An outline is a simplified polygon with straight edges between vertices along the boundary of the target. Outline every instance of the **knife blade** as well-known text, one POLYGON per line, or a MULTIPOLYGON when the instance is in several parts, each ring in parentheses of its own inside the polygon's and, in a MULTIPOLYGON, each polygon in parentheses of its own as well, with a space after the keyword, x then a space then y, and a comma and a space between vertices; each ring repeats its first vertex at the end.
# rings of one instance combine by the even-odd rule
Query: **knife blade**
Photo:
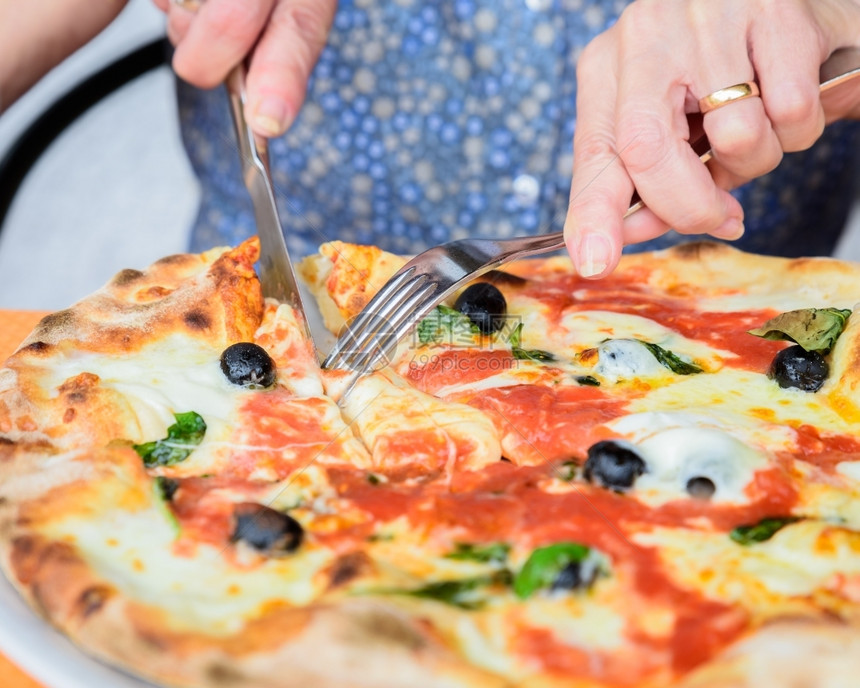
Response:
POLYGON ((264 296, 292 305, 297 312, 302 323, 308 340, 319 358, 319 352, 315 345, 302 300, 298 282, 287 248, 277 208, 269 164, 267 139, 254 133, 248 124, 244 114, 246 69, 243 63, 230 70, 225 83, 229 98, 242 167, 243 180, 251 198, 260 242, 259 275, 264 296))

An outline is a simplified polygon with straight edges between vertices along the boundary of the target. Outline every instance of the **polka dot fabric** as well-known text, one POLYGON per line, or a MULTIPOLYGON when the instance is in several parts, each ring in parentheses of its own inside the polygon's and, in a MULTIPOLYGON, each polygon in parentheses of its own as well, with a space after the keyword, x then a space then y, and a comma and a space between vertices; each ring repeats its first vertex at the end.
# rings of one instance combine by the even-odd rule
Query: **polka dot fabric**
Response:
MULTIPOLYGON (((331 35, 309 83, 307 102, 287 135, 271 141, 270 154, 278 203, 290 251, 296 258, 316 251, 320 243, 337 238, 356 243, 374 243, 394 252, 413 253, 449 240, 471 236, 504 237, 561 230, 566 210, 572 164, 572 141, 576 118, 576 59, 587 42, 615 21, 627 3, 617 0, 389 0, 340 0, 331 35)), ((746 210, 747 234, 736 245, 759 252, 792 255, 829 253, 837 239, 851 202, 858 157, 857 124, 833 125, 813 150, 787 156, 777 171, 736 191, 746 210)), ((253 215, 242 180, 224 89, 202 91, 178 84, 183 139, 202 187, 201 209, 192 234, 192 251, 239 242, 253 232, 253 215)), ((663 247, 679 240, 672 234, 630 250, 663 247)))

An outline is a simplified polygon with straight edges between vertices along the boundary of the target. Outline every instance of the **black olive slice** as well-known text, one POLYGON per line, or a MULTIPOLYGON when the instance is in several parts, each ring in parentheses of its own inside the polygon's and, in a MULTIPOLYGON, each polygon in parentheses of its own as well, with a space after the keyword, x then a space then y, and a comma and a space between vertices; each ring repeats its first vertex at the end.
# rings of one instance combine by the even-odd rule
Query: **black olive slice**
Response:
POLYGON ((222 371, 231 383, 250 388, 265 388, 274 385, 276 374, 276 368, 274 362, 265 350, 256 344, 249 342, 240 342, 227 347, 221 355, 220 362, 222 371))
POLYGON ((581 562, 576 561, 570 563, 561 570, 549 588, 553 591, 560 590, 575 590, 590 585, 594 578, 593 576, 589 579, 583 575, 583 567, 581 562))
POLYGON ((234 525, 231 542, 243 541, 256 550, 267 553, 292 552, 299 547, 303 539, 304 531, 299 522, 286 514, 271 508, 255 503, 247 502, 234 505, 234 525))
POLYGON ((773 379, 783 388, 795 388, 808 392, 814 392, 819 390, 829 374, 829 367, 822 355, 814 351, 807 351, 799 345, 794 345, 779 351, 774 358, 769 371, 768 376, 773 379))
POLYGON ((571 562, 561 569, 550 587, 551 591, 567 590, 571 591, 590 588, 596 581, 600 572, 600 567, 593 561, 586 560, 582 561, 575 561, 571 562))
POLYGON ((484 334, 490 334, 501 329, 507 309, 505 297, 498 288, 489 283, 481 282, 470 286, 461 293, 454 304, 454 308, 468 317, 479 329, 484 334))
POLYGON ((583 476, 590 482, 596 482, 605 487, 622 493, 634 485, 635 479, 646 471, 645 461, 631 449, 611 440, 605 440, 596 443, 589 448, 587 460, 584 465, 583 476))
POLYGON ((707 500, 711 498, 716 491, 716 487, 713 481, 709 478, 702 476, 696 476, 688 480, 686 486, 686 491, 693 497, 697 499, 707 500))

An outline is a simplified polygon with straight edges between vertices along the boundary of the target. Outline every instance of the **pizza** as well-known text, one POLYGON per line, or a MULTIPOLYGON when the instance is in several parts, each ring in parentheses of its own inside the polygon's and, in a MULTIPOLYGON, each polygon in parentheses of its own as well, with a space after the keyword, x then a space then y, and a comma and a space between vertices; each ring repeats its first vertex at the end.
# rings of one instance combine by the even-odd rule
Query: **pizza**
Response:
MULTIPOLYGON (((254 238, 236 247, 166 257, 144 270, 123 270, 96 294, 43 319, 0 370, 0 557, 5 574, 34 610, 94 657, 160 685, 228 687, 710 687, 833 688, 855 685, 860 671, 860 318, 860 265, 828 259, 783 259, 747 254, 722 244, 700 243, 624 257, 617 271, 599 282, 580 279, 564 257, 526 260, 486 275, 420 320, 389 364, 350 383, 350 371, 323 371, 293 307, 264 298, 254 268, 260 247, 254 238)), ((372 247, 330 242, 299 265, 327 327, 338 332, 405 261, 372 247)))

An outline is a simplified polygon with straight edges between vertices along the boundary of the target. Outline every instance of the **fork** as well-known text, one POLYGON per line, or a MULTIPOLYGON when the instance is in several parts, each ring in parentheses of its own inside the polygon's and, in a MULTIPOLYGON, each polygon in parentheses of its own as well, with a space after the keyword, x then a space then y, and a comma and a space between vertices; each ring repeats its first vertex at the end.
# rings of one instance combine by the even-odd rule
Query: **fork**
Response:
MULTIPOLYGON (((392 358, 397 346, 417 323, 448 297, 468 282, 511 261, 558 250, 564 247, 563 232, 503 240, 497 239, 468 239, 456 240, 427 250, 406 263, 380 290, 340 335, 331 352, 322 364, 324 368, 339 370, 350 369, 356 374, 351 383, 360 375, 388 364, 392 358)), ((835 52, 822 64, 820 72, 821 93, 860 74, 860 49, 844 49, 835 52)), ((706 137, 703 133, 690 145, 704 163, 712 159, 712 151, 706 137)), ((635 193, 625 218, 645 206, 635 193)))

